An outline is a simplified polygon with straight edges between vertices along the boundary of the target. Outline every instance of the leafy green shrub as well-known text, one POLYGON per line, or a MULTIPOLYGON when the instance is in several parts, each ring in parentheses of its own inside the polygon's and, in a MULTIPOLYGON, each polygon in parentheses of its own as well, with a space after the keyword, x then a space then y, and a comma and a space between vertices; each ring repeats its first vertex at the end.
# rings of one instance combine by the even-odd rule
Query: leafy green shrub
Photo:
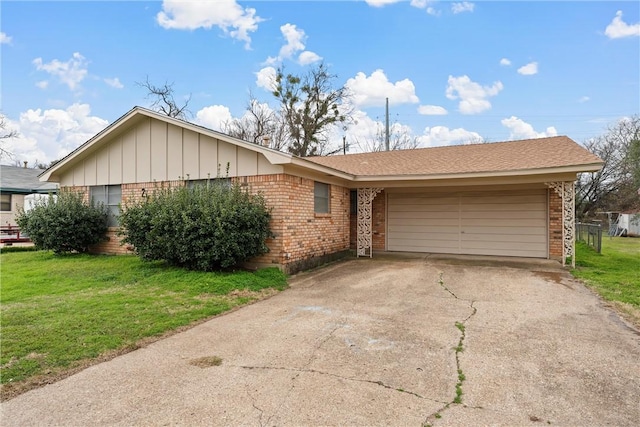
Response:
POLYGON ((82 193, 70 191, 62 191, 57 198, 51 196, 47 199, 37 201, 35 207, 27 212, 22 209, 18 211, 16 221, 22 232, 29 236, 37 249, 50 250, 57 254, 71 252, 87 252, 90 246, 104 240, 107 230, 108 210, 102 205, 84 201, 82 193))
POLYGON ((237 185, 227 186, 224 181, 212 180, 205 184, 197 185, 192 188, 182 187, 158 190, 146 199, 127 205, 120 217, 122 241, 133 245, 137 254, 147 260, 164 260, 171 264, 197 270, 209 271, 228 268, 268 251, 265 240, 271 236, 269 225, 270 215, 262 196, 249 194, 237 185))

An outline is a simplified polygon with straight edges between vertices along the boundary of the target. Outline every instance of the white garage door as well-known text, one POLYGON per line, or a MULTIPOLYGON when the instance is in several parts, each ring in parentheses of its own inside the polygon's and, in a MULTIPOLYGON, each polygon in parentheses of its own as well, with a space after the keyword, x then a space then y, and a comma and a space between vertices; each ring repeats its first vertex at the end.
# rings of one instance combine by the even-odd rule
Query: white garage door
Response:
POLYGON ((477 192, 443 196, 430 194, 412 193, 401 194, 393 193, 388 194, 388 250, 422 252, 533 257, 547 258, 547 190, 526 190, 494 193, 477 192))

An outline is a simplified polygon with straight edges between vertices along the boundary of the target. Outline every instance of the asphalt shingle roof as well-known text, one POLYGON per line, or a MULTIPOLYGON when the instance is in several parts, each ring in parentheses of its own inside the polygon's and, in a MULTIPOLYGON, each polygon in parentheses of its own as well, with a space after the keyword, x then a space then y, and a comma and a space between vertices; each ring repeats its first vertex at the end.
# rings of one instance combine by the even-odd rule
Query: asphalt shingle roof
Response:
POLYGON ((3 165, 0 165, 0 189, 4 192, 35 193, 45 193, 58 189, 58 184, 49 182, 41 182, 38 177, 43 171, 39 169, 35 169, 3 165))
POLYGON ((366 176, 432 175, 514 171, 573 166, 592 165, 602 163, 600 159, 566 136, 553 137, 516 141, 463 145, 382 152, 366 153, 319 157, 305 157, 309 161, 354 175, 366 176))

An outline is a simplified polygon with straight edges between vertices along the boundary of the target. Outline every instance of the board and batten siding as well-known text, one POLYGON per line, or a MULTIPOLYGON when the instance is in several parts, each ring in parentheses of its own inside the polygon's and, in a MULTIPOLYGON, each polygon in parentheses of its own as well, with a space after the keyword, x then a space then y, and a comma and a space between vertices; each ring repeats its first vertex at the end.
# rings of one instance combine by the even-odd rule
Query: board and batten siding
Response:
POLYGON ((545 189, 515 191, 463 193, 450 195, 413 193, 409 194, 389 193, 388 198, 388 250, 459 254, 515 256, 544 258, 548 257, 547 193, 545 189))
POLYGON ((209 178, 265 175, 283 173, 283 166, 273 165, 260 153, 187 129, 182 128, 153 118, 146 118, 130 128, 102 143, 96 149, 79 158, 68 172, 61 176, 60 186, 74 186, 111 185, 136 182, 171 181, 181 179, 205 179, 209 178))

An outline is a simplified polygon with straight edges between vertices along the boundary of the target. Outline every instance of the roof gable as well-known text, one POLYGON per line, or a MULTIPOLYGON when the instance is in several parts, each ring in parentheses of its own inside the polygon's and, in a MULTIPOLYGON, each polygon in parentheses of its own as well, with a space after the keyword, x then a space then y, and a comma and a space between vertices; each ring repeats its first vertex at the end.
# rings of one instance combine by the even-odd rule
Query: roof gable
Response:
POLYGON ((241 140, 219 132, 182 120, 171 117, 140 107, 135 107, 96 135, 73 151, 54 165, 43 172, 40 176, 40 181, 49 181, 67 168, 74 159, 87 153, 95 151, 101 148, 103 143, 107 143, 111 137, 126 129, 139 120, 147 117, 167 123, 205 135, 256 152, 263 154, 272 164, 283 164, 291 162, 292 155, 275 150, 259 145, 241 140))

